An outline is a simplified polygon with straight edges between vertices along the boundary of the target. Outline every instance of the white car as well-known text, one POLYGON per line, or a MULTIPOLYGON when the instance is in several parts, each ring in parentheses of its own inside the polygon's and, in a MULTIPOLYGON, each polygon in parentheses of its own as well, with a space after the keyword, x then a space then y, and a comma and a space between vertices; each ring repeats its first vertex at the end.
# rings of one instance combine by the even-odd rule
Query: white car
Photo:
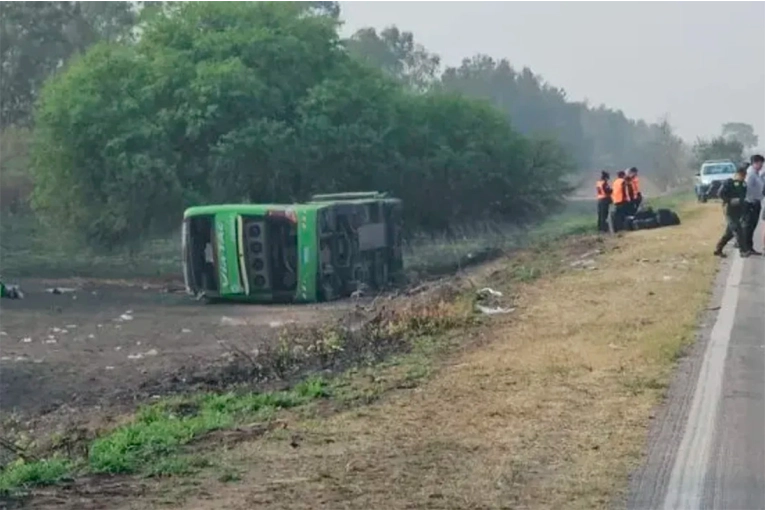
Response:
POLYGON ((736 171, 736 166, 731 160, 710 160, 704 162, 696 176, 695 191, 698 201, 705 202, 710 198, 716 198, 721 185, 727 180, 733 177, 736 171))

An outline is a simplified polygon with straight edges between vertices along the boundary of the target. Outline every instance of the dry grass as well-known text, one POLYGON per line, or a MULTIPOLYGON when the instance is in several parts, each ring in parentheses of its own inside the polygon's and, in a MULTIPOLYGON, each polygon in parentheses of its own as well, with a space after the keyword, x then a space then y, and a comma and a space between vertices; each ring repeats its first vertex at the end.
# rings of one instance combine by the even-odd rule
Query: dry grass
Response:
MULTIPOLYGON (((392 392, 380 402, 323 418, 294 417, 288 428, 224 453, 223 460, 241 480, 231 484, 229 476, 204 481, 204 491, 195 488, 187 495, 178 487, 176 504, 189 509, 437 509, 593 509, 607 507, 624 489, 628 473, 638 462, 652 414, 667 385, 673 362, 693 335, 697 314, 705 306, 716 265, 710 252, 722 219, 718 208, 688 204, 681 227, 633 233, 608 242, 596 260, 597 270, 569 270, 511 290, 517 297, 518 315, 497 320, 479 330, 484 339, 476 348, 462 353, 422 386, 392 392)), ((506 280, 500 272, 489 273, 492 284, 506 280)), ((136 501, 137 508, 149 508, 149 503, 136 501)))

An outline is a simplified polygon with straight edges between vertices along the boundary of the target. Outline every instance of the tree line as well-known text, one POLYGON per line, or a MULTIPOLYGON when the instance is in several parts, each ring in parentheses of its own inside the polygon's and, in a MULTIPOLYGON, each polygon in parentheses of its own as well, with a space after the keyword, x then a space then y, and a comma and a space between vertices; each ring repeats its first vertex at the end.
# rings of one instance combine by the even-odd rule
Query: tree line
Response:
POLYGON ((362 29, 345 41, 339 35, 339 9, 336 2, 146 3, 4 2, 0 22, 4 99, 0 109, 5 141, 11 139, 28 160, 34 182, 33 208, 41 217, 95 245, 108 247, 139 241, 145 234, 176 229, 181 209, 191 204, 244 201, 299 201, 316 192, 380 189, 391 192, 406 201, 406 223, 410 229, 442 231, 454 225, 487 220, 531 222, 557 209, 569 189, 566 177, 576 170, 637 165, 676 180, 669 167, 686 170, 688 150, 666 121, 656 124, 629 120, 620 112, 567 101, 564 91, 550 86, 527 69, 517 72, 506 62, 479 55, 441 72, 440 59, 416 43, 412 34, 393 27, 381 31, 362 29), (32 128, 30 147, 17 133, 32 128))

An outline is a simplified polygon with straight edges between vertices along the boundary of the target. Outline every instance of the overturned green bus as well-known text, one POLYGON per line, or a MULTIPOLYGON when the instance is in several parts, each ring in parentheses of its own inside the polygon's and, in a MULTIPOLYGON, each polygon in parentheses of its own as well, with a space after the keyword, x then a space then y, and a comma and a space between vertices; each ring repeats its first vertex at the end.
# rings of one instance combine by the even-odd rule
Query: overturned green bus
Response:
POLYGON ((182 240, 183 271, 187 293, 213 300, 232 300, 264 303, 275 302, 307 302, 328 301, 348 296, 360 288, 381 289, 398 279, 403 273, 401 234, 402 205, 400 200, 378 192, 314 195, 308 203, 294 204, 228 204, 191 207, 184 212, 182 240))

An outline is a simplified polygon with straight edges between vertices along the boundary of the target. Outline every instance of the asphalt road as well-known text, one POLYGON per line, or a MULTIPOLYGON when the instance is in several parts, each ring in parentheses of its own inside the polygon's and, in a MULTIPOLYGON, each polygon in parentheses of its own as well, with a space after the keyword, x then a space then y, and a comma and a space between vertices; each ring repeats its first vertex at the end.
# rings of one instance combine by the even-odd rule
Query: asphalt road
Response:
MULTIPOLYGON (((647 459, 643 467, 633 478, 627 507, 632 510, 707 510, 765 510, 765 257, 740 258, 729 246, 729 256, 720 272, 711 304, 705 317, 694 352, 684 360, 670 390, 667 402, 652 428, 647 459)), ((761 241, 762 229, 755 236, 761 241)))

